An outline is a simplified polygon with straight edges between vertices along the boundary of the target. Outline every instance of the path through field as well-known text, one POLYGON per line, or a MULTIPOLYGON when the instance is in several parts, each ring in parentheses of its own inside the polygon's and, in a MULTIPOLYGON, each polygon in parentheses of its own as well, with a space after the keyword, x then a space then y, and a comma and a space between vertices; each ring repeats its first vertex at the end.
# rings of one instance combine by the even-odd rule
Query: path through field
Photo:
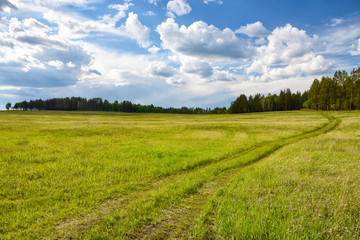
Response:
POLYGON ((239 175, 247 167, 260 161, 284 146, 323 134, 332 130, 339 125, 340 120, 330 115, 325 115, 328 119, 328 123, 318 128, 299 135, 289 137, 280 141, 270 142, 263 146, 252 147, 227 157, 195 167, 193 169, 175 173, 152 183, 151 189, 142 189, 130 198, 114 199, 104 203, 97 209, 79 218, 71 219, 57 227, 57 234, 50 237, 63 238, 75 238, 83 236, 93 236, 88 233, 95 228, 95 236, 109 236, 133 239, 166 239, 175 238, 184 239, 191 238, 192 230, 195 226, 201 212, 206 210, 206 214, 212 214, 209 210, 204 208, 211 200, 215 196, 229 185, 234 177, 239 175), (114 219, 112 215, 114 211, 118 213, 114 219), (142 206, 140 211, 136 211, 138 206, 142 206), (101 230, 97 231, 99 224, 101 230), (106 228, 107 232, 101 232, 106 228), (107 218, 110 214, 111 219, 107 218))

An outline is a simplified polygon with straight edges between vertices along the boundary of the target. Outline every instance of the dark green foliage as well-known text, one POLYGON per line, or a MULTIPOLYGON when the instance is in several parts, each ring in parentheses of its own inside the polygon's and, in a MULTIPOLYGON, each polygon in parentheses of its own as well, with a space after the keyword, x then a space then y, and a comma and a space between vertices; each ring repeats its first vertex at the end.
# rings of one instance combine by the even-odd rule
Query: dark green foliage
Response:
POLYGON ((349 110, 360 109, 360 68, 356 69, 358 70, 353 70, 349 76, 346 71, 336 71, 333 78, 329 77, 323 77, 320 83, 316 78, 312 84, 309 93, 309 107, 315 110, 349 110))
POLYGON ((270 93, 266 98, 264 95, 256 94, 253 98, 250 94, 249 99, 242 93, 231 105, 229 109, 229 113, 239 113, 258 112, 273 111, 296 110, 300 110, 303 106, 304 102, 308 101, 308 93, 307 91, 302 94, 299 92, 295 93, 291 93, 290 89, 285 90, 281 90, 279 97, 275 94, 271 95, 270 93))
POLYGON ((6 108, 8 111, 11 107, 11 103, 9 101, 6 105, 6 108))
POLYGON ((37 100, 30 100, 29 102, 25 101, 16 103, 13 108, 17 110, 54 110, 77 111, 106 111, 123 112, 146 113, 167 113, 190 114, 223 114, 228 113, 227 107, 213 109, 191 108, 184 107, 178 108, 167 108, 159 107, 152 105, 147 105, 135 104, 130 101, 124 101, 120 103, 117 101, 111 103, 107 100, 103 100, 100 98, 95 98, 89 99, 77 97, 70 98, 56 98, 44 100, 39 99, 37 100))

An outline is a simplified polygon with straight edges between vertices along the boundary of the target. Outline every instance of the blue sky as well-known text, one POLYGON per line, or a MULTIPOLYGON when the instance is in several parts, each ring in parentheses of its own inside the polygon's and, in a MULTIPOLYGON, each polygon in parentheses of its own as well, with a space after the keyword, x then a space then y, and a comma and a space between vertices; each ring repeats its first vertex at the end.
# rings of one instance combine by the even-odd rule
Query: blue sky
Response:
POLYGON ((303 91, 308 89, 313 79, 333 74, 335 70, 351 70, 360 66, 360 0, 337 1, 333 0, 302 1, 274 0, 122 0, 77 0, 0 0, 0 109, 4 109, 6 103, 32 99, 79 96, 88 98, 99 97, 113 101, 129 100, 136 103, 164 106, 215 107, 228 106, 239 94, 276 93, 285 88, 289 88, 293 91, 303 91))

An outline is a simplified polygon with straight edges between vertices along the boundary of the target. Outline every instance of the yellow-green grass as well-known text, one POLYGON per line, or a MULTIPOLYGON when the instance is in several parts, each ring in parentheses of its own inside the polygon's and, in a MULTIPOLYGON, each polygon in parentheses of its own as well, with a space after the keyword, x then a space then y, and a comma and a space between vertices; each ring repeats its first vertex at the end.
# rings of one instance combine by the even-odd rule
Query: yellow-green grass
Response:
POLYGON ((286 146, 258 163, 243 170, 231 182, 226 189, 220 190, 207 204, 198 220, 198 224, 193 230, 193 235, 197 238, 210 239, 360 239, 360 112, 332 112, 331 114, 343 121, 337 128, 330 132, 286 146))
POLYGON ((129 114, 74 112, 4 112, 0 113, 0 238, 53 238, 66 237, 101 238, 135 237, 131 232, 157 217, 161 209, 176 203, 189 194, 194 194, 203 184, 229 169, 245 166, 262 158, 273 151, 304 136, 309 136, 322 127, 330 126, 326 117, 315 112, 305 111, 232 115, 182 115, 160 114, 129 114))

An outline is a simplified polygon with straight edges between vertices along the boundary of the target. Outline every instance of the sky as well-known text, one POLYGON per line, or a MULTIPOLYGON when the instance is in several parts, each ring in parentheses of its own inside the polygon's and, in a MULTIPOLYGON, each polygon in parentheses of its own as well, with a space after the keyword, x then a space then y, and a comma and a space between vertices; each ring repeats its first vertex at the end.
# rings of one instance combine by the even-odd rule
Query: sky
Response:
POLYGON ((227 107, 240 95, 279 93, 281 89, 289 88, 294 92, 307 90, 314 79, 333 75, 336 70, 350 70, 360 67, 360 0, 300 0, 296 1, 282 0, 79 0, 0 0, 0 109, 4 109, 7 102, 15 103, 23 100, 78 96, 87 98, 100 97, 111 102, 127 100, 137 103, 168 107, 227 107))

